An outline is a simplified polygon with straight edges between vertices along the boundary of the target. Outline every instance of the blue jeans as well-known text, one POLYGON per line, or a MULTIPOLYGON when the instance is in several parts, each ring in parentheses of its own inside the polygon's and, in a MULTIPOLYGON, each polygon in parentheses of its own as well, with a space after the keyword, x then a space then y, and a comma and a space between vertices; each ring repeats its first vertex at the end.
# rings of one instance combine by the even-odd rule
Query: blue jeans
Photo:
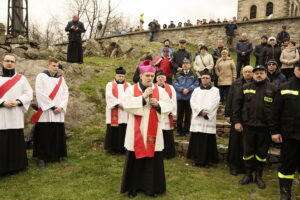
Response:
POLYGON ((150 42, 154 41, 154 36, 155 32, 151 31, 153 32, 150 32, 150 42))

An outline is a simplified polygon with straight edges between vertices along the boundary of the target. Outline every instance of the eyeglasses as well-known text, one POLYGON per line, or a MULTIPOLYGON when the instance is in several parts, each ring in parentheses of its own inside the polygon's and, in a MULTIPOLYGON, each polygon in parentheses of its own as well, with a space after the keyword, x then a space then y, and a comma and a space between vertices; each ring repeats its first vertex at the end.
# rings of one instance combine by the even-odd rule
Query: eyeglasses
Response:
POLYGON ((268 66, 275 66, 277 65, 273 63, 269 63, 268 66))
POLYGON ((211 79, 208 77, 201 77, 201 79, 211 79))
POLYGON ((4 60, 4 62, 9 63, 10 62, 11 63, 15 63, 15 61, 9 60, 4 60))

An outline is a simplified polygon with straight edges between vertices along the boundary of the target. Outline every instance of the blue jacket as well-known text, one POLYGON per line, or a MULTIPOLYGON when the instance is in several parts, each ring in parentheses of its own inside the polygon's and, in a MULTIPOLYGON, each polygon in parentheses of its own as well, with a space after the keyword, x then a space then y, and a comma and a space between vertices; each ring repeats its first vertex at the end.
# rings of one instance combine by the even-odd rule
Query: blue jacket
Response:
POLYGON ((239 60, 240 59, 250 59, 250 54, 252 53, 253 49, 252 43, 247 40, 246 41, 240 40, 239 40, 236 45, 236 52, 239 60), (242 54, 240 53, 245 52, 245 56, 240 55, 242 54))
POLYGON ((284 74, 283 74, 278 71, 277 71, 272 74, 268 72, 268 77, 271 83, 272 83, 278 88, 280 88, 278 87, 287 81, 287 80, 284 74))
POLYGON ((177 73, 175 79, 174 83, 174 87, 176 91, 177 100, 190 100, 192 92, 195 91, 193 90, 199 86, 199 84, 198 79, 196 74, 195 74, 190 70, 188 74, 186 76, 183 71, 177 73), (188 89, 189 91, 190 92, 186 95, 182 95, 184 94, 182 93, 184 89, 188 89))

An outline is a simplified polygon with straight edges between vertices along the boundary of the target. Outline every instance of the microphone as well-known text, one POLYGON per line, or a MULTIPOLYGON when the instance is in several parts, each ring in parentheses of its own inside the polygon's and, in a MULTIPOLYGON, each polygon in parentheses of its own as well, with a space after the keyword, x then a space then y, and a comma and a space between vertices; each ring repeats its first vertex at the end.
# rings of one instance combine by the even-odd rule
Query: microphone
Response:
MULTIPOLYGON (((148 87, 151 87, 152 89, 152 85, 153 85, 151 81, 148 85, 148 87)), ((150 100, 152 98, 152 94, 150 94, 149 96, 150 100)))

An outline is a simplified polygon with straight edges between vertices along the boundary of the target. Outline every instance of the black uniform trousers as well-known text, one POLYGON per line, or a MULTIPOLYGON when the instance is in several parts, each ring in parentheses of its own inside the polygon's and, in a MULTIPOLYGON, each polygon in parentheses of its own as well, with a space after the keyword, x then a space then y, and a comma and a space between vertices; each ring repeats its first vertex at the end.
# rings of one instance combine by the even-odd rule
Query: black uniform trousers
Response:
POLYGON ((191 121, 191 115, 192 113, 190 105, 190 100, 178 100, 177 103, 177 131, 180 135, 184 135, 189 132, 191 121))
POLYGON ((300 140, 283 138, 283 142, 281 146, 281 154, 280 152, 281 165, 279 168, 279 178, 284 178, 293 179, 296 170, 297 168, 300 173, 300 140))
POLYGON ((243 134, 243 142, 244 154, 243 158, 245 163, 245 168, 252 169, 250 170, 255 170, 263 167, 266 162, 267 155, 271 140, 270 138, 269 129, 266 127, 262 127, 244 126, 243 134))

